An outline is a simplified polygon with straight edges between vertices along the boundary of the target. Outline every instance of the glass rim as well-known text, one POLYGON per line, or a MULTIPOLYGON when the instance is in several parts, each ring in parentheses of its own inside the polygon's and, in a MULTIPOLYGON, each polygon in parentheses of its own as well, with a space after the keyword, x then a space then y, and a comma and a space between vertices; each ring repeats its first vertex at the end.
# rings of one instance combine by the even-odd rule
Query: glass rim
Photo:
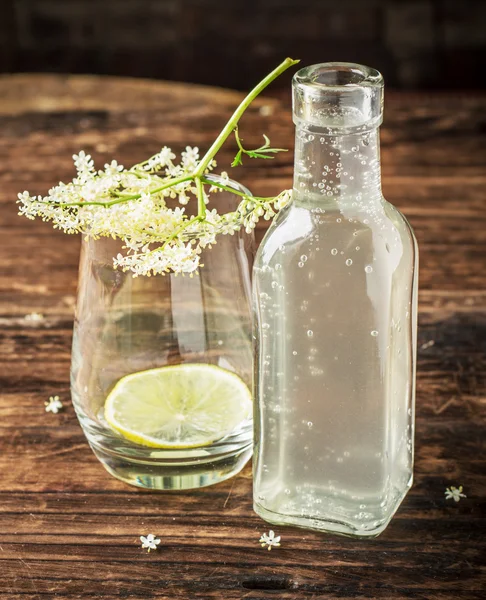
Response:
MULTIPOLYGON (((240 182, 230 178, 227 179, 217 174, 211 173, 204 176, 206 180, 210 181, 221 182, 225 182, 226 187, 233 188, 237 191, 249 196, 251 198, 252 194, 248 188, 240 182)), ((231 193, 230 191, 226 193, 231 193)), ((221 190, 224 192, 225 190, 221 190)))

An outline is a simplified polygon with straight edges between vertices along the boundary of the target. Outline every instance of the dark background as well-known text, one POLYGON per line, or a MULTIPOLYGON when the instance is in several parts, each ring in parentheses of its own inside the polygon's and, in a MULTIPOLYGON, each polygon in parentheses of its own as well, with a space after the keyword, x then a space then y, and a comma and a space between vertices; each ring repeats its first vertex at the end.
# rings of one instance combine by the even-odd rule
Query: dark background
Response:
POLYGON ((486 0, 98 0, 0 0, 0 72, 61 72, 107 74, 177 80, 246 89, 288 55, 300 58, 304 64, 337 60, 365 63, 382 71, 389 87, 408 89, 486 89, 486 0))

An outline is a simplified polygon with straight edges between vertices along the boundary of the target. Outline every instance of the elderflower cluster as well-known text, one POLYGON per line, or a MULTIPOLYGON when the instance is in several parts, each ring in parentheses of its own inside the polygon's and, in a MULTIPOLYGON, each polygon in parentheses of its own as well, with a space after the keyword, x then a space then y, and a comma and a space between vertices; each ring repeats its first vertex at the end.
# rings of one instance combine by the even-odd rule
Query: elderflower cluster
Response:
MULTIPOLYGON (((215 243, 218 235, 232 235, 243 226, 249 233, 261 217, 269 219, 290 200, 290 192, 286 191, 273 198, 260 198, 242 195, 237 211, 221 214, 215 209, 208 209, 194 216, 186 210, 191 200, 196 201, 198 191, 193 174, 199 165, 199 150, 188 146, 181 154, 180 163, 175 163, 176 154, 166 147, 146 161, 127 169, 114 160, 104 165, 104 170, 96 170, 91 156, 83 151, 73 157, 77 175, 69 184, 60 183, 50 190, 46 196, 32 196, 26 191, 18 195, 19 214, 31 219, 38 217, 69 234, 80 233, 92 238, 109 237, 122 239, 125 253, 114 257, 114 266, 141 275, 161 274, 169 272, 192 273, 199 268, 201 250, 215 243)), ((231 186, 227 173, 205 179, 216 164, 213 159, 202 178, 202 198, 205 207, 210 203, 211 195, 231 186)))

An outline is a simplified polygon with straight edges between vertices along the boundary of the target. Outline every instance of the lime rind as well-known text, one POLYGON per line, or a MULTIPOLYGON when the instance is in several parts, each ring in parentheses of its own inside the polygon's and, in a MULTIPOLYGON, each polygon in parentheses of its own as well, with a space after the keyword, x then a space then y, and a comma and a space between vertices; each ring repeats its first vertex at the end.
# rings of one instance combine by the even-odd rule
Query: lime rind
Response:
POLYGON ((131 441, 141 445, 157 448, 185 449, 206 446, 228 435, 250 417, 252 409, 251 393, 246 385, 236 374, 216 366, 200 363, 191 363, 153 369, 127 375, 118 381, 105 402, 105 419, 113 429, 131 441))

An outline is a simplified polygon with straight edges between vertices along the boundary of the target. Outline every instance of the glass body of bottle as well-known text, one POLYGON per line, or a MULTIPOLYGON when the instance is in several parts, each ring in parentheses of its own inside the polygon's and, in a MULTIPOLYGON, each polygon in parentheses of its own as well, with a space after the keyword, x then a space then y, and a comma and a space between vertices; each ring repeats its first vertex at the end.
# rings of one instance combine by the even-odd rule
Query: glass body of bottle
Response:
POLYGON ((357 536, 376 536, 384 530, 412 484, 414 413, 418 252, 412 228, 399 211, 383 199, 381 188, 378 126, 382 119, 383 79, 377 71, 356 64, 329 63, 301 69, 293 79, 293 106, 296 137, 293 201, 275 219, 259 248, 254 268, 255 422, 254 509, 264 519, 275 524, 287 524, 357 536))

